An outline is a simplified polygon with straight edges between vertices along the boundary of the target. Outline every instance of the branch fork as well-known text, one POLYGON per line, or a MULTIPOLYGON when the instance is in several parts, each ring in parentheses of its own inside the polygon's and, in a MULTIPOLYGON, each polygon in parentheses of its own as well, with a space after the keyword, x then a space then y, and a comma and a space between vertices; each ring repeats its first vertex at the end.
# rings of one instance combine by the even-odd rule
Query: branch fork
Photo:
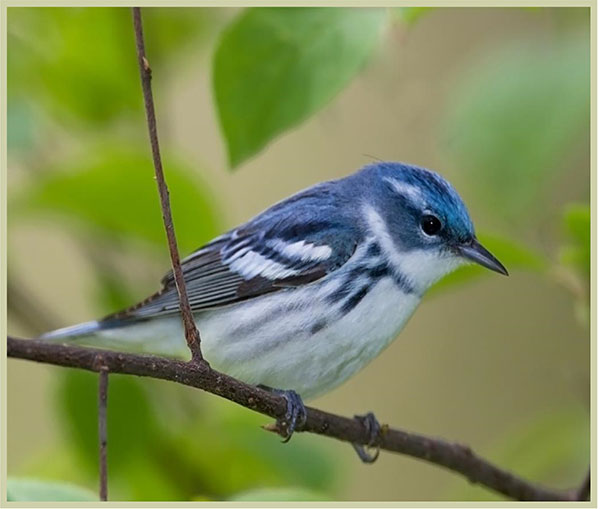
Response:
POLYGON ((171 211, 169 193, 163 170, 158 139, 155 110, 151 85, 152 72, 146 55, 140 7, 133 7, 132 9, 138 61, 148 128, 156 179, 160 200, 164 225, 166 233, 176 287, 178 292, 180 306, 186 341, 191 354, 191 363, 205 363, 201 351, 200 345, 201 341, 200 334, 196 326, 187 294, 185 282, 181 266, 171 211))

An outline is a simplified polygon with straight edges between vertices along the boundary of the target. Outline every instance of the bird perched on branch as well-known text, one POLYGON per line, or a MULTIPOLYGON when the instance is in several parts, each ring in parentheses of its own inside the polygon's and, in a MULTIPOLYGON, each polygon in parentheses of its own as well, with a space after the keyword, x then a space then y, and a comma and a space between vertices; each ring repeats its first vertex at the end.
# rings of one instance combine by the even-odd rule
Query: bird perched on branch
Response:
MULTIPOLYGON (((474 262, 507 276, 504 266, 478 242, 467 209, 455 189, 437 173, 418 167, 394 162, 381 162, 369 165, 348 177, 315 185, 276 204, 244 224, 225 233, 181 261, 190 303, 201 334, 203 355, 214 368, 246 382, 276 389, 285 396, 288 402, 287 430, 288 438, 306 414, 301 399, 320 395, 340 385, 374 358, 398 335, 430 286, 464 262, 474 262)), ((161 290, 135 306, 102 319, 50 332, 41 337, 62 342, 73 341, 100 347, 150 352, 167 355, 185 355, 186 349, 173 274, 166 274, 161 290)), ((364 423, 376 433, 379 427, 370 413, 364 423)))

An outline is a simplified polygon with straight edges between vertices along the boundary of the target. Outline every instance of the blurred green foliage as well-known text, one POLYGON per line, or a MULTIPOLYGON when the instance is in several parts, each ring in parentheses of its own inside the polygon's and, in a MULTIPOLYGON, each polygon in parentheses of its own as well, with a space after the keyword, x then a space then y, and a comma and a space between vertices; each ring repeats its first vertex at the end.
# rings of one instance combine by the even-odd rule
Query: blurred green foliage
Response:
MULTIPOLYGON (((11 225, 59 217, 95 264, 100 312, 126 306, 135 299, 130 280, 114 259, 130 244, 141 267, 157 252, 166 252, 158 199, 142 119, 142 101, 129 8, 10 8, 8 16, 8 122, 9 162, 35 175, 9 202, 11 225), (91 237, 103 248, 100 256, 87 246, 91 237), (72 133, 86 133, 74 142, 70 139, 72 133), (67 147, 54 151, 56 139, 67 147)), ((285 501, 337 499, 344 470, 330 452, 329 443, 312 436, 297 436, 284 448, 274 436, 258 429, 268 419, 221 400, 161 382, 111 374, 109 398, 109 491, 112 500, 183 500, 285 501)), ((547 182, 564 168, 565 156, 589 125, 589 40, 569 32, 552 44, 518 40, 504 48, 484 48, 454 87, 441 132, 449 162, 459 168, 474 195, 493 217, 517 226, 530 224, 547 182)), ((279 134, 300 124, 330 101, 365 66, 381 39, 390 13, 384 9, 261 8, 243 10, 221 33, 213 50, 213 94, 231 166, 237 166, 260 151, 279 134)), ((97 483, 97 377, 88 373, 65 370, 56 389, 56 408, 64 440, 50 446, 24 469, 33 479, 10 479, 8 489, 10 500, 94 500, 94 494, 59 482, 67 480, 95 491, 97 483)), ((569 409, 520 427, 491 448, 491 459, 541 482, 564 479, 564 472, 579 472, 589 456, 588 430, 580 425, 587 419, 569 409)), ((561 248, 552 253, 494 233, 480 234, 480 240, 512 270, 524 270, 546 278, 567 270, 579 315, 589 324, 590 212, 588 204, 569 204, 558 230, 561 248)), ((188 253, 223 230, 220 209, 207 183, 186 162, 185 154, 173 154, 166 148, 164 159, 180 252, 188 253)), ((148 51, 155 76, 164 76, 170 64, 187 56, 186 49, 206 42, 209 33, 222 27, 220 9, 143 9, 148 51)), ((446 277, 431 291, 433 295, 488 275, 481 267, 467 266, 446 277)), ((392 15, 409 29, 433 8, 393 8, 392 15)), ((493 498, 489 492, 468 492, 469 497, 493 498)))
POLYGON ((45 102, 52 110, 52 115, 77 115, 78 119, 96 123, 105 123, 124 112, 141 109, 142 104, 138 93, 137 70, 130 64, 136 53, 130 31, 129 10, 89 9, 83 8, 63 9, 47 8, 42 12, 32 9, 22 8, 9 11, 10 32, 8 55, 8 72, 13 75, 9 84, 10 97, 34 97, 45 102), (104 51, 88 53, 80 48, 92 46, 100 41, 104 46, 104 51), (57 82, 68 83, 70 86, 56 87, 57 82), (32 33, 43 34, 43 37, 31 37, 32 33), (22 85, 10 87, 11 82, 22 85))
MULTIPOLYGON (((544 255, 511 240, 501 237, 484 233, 479 233, 478 238, 482 243, 487 248, 511 270, 527 270, 535 272, 540 272, 546 268, 549 262, 544 255)), ((474 264, 470 264, 461 267, 446 276, 437 283, 428 291, 427 296, 436 295, 441 291, 445 290, 449 287, 472 281, 480 277, 485 277, 489 275, 489 270, 474 264)))
POLYGON ((291 487, 283 489, 262 489, 252 490, 237 495, 228 500, 238 502, 292 502, 300 500, 305 501, 329 501, 320 494, 304 489, 291 487))
POLYGON ((294 126, 315 112, 334 97, 364 65, 375 47, 386 19, 386 11, 381 9, 298 8, 249 8, 223 32, 215 52, 213 74, 215 99, 224 136, 227 143, 230 164, 233 168, 263 148, 273 137, 294 126))
POLYGON ((590 70, 589 37, 577 34, 567 34, 555 41, 518 40, 494 50, 486 50, 464 73, 452 92, 442 136, 450 161, 462 171, 465 183, 476 191, 475 196, 479 203, 496 216, 510 222, 513 227, 529 227, 544 209, 530 206, 535 200, 544 198, 553 174, 564 168, 568 154, 575 144, 584 142, 590 119, 590 70))
MULTIPOLYGON (((144 145, 134 149, 114 143, 90 148, 83 157, 61 162, 60 168, 50 168, 12 204, 12 211, 16 214, 44 214, 48 212, 61 213, 65 222, 72 222, 88 231, 117 240, 133 238, 143 240, 161 249, 165 248, 166 239, 154 176, 151 155, 144 145)), ((168 172, 168 184, 172 202, 171 206, 179 245, 182 252, 190 252, 220 233, 220 225, 215 204, 209 195, 208 186, 183 163, 167 154, 162 157, 168 172)))
POLYGON ((9 478, 7 480, 7 502, 13 502, 26 501, 37 502, 54 501, 59 502, 94 501, 98 501, 97 495, 90 491, 68 483, 51 482, 25 478, 9 478))
POLYGON ((565 209, 562 223, 562 227, 565 240, 558 253, 558 258, 562 270, 558 271, 559 279, 573 295, 575 314, 579 322, 584 328, 589 329, 590 315, 590 278, 591 266, 590 262, 591 238, 590 206, 578 203, 568 205, 565 209))
MULTIPOLYGON (((129 468, 129 464, 138 456, 148 454, 147 448, 155 436, 160 436, 157 419, 144 390, 133 377, 110 375, 110 392, 109 413, 107 433, 111 438, 111 446, 109 458, 109 468, 112 475, 124 475, 129 468)), ((82 463, 91 473, 97 472, 98 464, 97 416, 97 391, 98 377, 82 371, 70 371, 62 377, 61 384, 58 388, 58 410, 63 422, 64 429, 77 454, 81 455, 82 463)))
POLYGON ((12 152, 24 152, 33 145, 33 141, 34 121, 29 103, 18 99, 10 100, 7 109, 8 126, 7 135, 7 145, 12 152))
MULTIPOLYGON (((527 420, 498 439, 489 449, 486 454, 489 459, 512 471, 518 471, 519 475, 532 481, 554 486, 558 489, 567 490, 580 483, 582 475, 589 463, 590 451, 590 436, 589 415, 579 405, 538 415, 532 420, 527 420)), ((506 500, 505 498, 484 488, 466 485, 452 493, 453 498, 475 500, 506 500)))
POLYGON ((393 13, 397 19, 409 26, 415 23, 419 20, 426 14, 435 9, 432 7, 403 7, 399 8, 394 8, 393 13))
POLYGON ((570 204, 565 210, 563 218, 563 228, 567 241, 560 253, 560 259, 561 263, 573 267, 577 272, 581 279, 589 285, 590 269, 591 230, 590 217, 590 209, 589 205, 579 204, 570 204))
MULTIPOLYGON (((263 494, 274 488, 273 496, 278 497, 288 489, 324 500, 333 498, 342 471, 324 446, 309 436, 297 436, 284 448, 277 437, 258 428, 268 422, 267 418, 213 397, 152 380, 143 381, 130 376, 110 375, 107 419, 109 440, 108 459, 109 484, 112 500, 222 500, 249 495, 258 488, 263 494)), ((51 453, 40 457, 28 470, 32 475, 65 478, 90 487, 95 486, 98 465, 97 420, 97 376, 88 372, 69 370, 62 374, 57 391, 57 413, 64 438, 61 448, 69 460, 62 465, 56 463, 55 455, 51 453)))
MULTIPOLYGON (((85 123, 96 128, 125 115, 141 112, 143 106, 138 70, 136 66, 135 43, 131 26, 131 13, 129 8, 12 8, 8 12, 8 84, 9 104, 31 103, 35 97, 35 104, 47 108, 52 118, 85 123)), ((162 9, 145 10, 144 21, 148 51, 152 58, 152 67, 159 71, 182 45, 204 33, 211 20, 212 9, 197 10, 192 17, 187 9, 162 9)))

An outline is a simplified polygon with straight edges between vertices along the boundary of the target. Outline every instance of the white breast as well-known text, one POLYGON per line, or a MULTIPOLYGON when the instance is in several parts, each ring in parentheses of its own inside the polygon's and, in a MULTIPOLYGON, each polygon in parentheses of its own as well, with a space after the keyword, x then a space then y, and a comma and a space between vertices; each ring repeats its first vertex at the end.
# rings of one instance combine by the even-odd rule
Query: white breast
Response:
POLYGON ((378 282, 354 309, 339 319, 331 304, 325 301, 325 296, 331 294, 332 282, 323 282, 315 295, 314 288, 307 287, 263 297, 243 304, 206 313, 198 317, 203 340, 203 353, 215 368, 249 383, 259 383, 281 389, 293 389, 306 399, 323 393, 339 385, 369 362, 396 337, 419 303, 417 295, 403 293, 389 277, 378 282), (310 329, 316 323, 324 326, 315 332, 310 329))

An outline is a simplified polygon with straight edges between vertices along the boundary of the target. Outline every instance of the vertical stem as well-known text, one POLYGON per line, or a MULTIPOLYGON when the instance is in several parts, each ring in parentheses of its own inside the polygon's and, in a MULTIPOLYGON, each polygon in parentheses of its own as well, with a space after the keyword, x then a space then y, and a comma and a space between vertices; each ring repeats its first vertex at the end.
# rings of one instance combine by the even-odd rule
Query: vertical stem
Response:
POLYGON ((107 486, 108 482, 107 475, 107 423, 106 419, 107 415, 108 369, 101 369, 99 373, 99 388, 98 411, 98 424, 99 446, 99 469, 100 473, 99 492, 101 501, 107 501, 107 486))
POLYGON ((168 188, 164 176, 159 147, 155 112, 151 84, 151 78, 152 72, 146 56, 141 17, 141 9, 137 7, 132 7, 138 61, 148 127, 156 178, 160 199, 164 225, 166 232, 175 282, 178 293, 180 307, 185 334, 185 338, 192 355, 192 362, 203 362, 200 346, 200 335, 194 320, 187 294, 181 266, 171 212, 168 188))

